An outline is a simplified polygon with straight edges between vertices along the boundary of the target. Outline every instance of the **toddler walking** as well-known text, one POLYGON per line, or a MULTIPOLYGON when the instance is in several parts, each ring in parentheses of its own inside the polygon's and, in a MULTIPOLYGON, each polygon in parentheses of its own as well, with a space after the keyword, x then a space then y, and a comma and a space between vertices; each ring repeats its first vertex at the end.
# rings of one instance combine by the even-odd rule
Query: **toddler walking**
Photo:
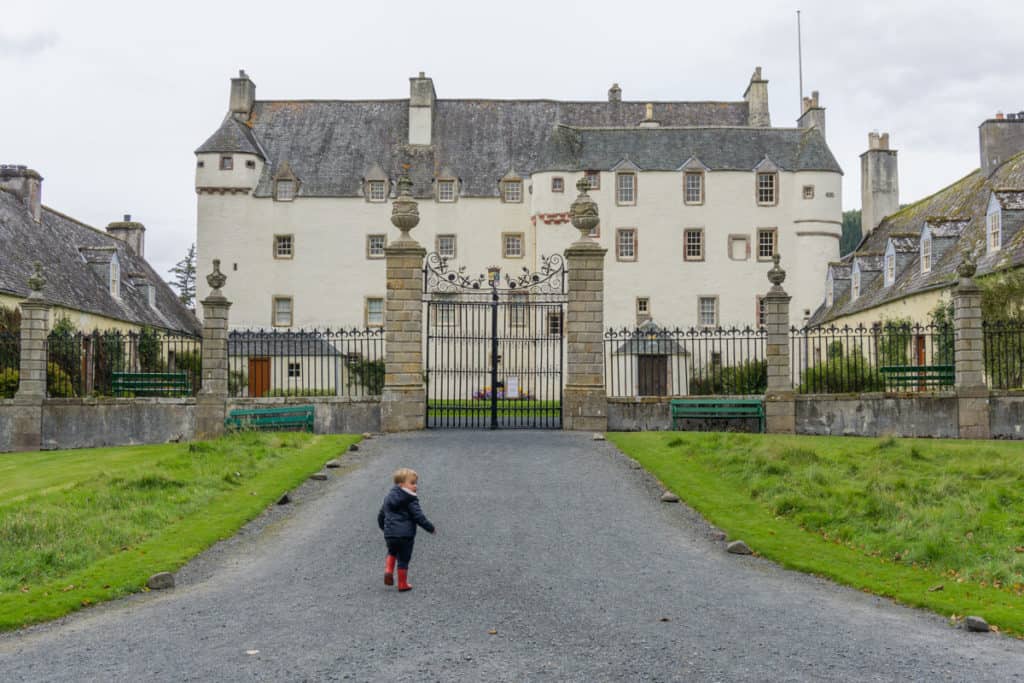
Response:
POLYGON ((393 585, 395 569, 397 563, 398 591, 410 591, 412 587, 408 582, 408 567, 411 559, 417 526, 421 526, 431 534, 435 533, 435 528, 422 511, 417 495, 418 475, 414 470, 407 468, 399 468, 393 475, 394 485, 385 498, 378 514, 378 525, 383 532, 388 551, 385 569, 385 585, 393 585))

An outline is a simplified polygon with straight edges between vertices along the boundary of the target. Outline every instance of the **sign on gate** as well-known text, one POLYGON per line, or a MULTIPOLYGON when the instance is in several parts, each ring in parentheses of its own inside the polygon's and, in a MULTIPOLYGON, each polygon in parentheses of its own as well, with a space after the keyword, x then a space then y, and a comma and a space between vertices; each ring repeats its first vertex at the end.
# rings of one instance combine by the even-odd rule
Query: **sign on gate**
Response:
POLYGON ((452 268, 444 257, 430 253, 424 271, 424 289, 426 337, 427 428, 508 428, 561 429, 564 309, 566 304, 564 262, 560 254, 543 258, 537 273, 526 269, 518 276, 501 275, 494 267, 485 275, 467 276, 465 268, 452 268))

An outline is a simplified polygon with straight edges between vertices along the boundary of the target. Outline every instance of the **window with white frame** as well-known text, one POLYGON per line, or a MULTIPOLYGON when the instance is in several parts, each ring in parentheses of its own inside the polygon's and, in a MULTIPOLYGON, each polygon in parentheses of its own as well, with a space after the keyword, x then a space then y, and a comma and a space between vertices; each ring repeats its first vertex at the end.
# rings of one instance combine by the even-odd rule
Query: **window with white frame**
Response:
POLYGON ((650 301, 649 297, 638 297, 636 300, 636 312, 638 316, 649 316, 650 312, 650 301))
POLYGON ((301 370, 301 363, 297 362, 289 362, 287 371, 289 378, 301 378, 302 375, 301 370))
POLYGON ((731 260, 742 261, 748 260, 750 256, 750 240, 748 236, 742 235, 733 235, 729 237, 729 257, 731 260))
POLYGON ((930 272, 932 265, 932 240, 929 234, 921 239, 920 253, 921 271, 923 273, 930 272))
POLYGON ((564 178, 560 176, 556 176, 551 178, 551 193, 564 193, 564 178))
POLYGON ((703 229, 686 229, 684 232, 684 260, 691 261, 699 261, 704 260, 704 233, 703 229))
POLYGON ((274 240, 274 259, 289 259, 293 258, 294 252, 294 239, 292 235, 275 235, 274 240))
POLYGON ((367 236, 366 255, 368 259, 381 259, 385 257, 386 239, 386 234, 371 234, 367 236))
POLYGON ((616 202, 620 205, 634 205, 636 202, 636 174, 631 172, 616 173, 616 202))
POLYGON ((220 157, 220 170, 233 170, 233 156, 229 155, 224 155, 220 157))
POLYGON ((619 261, 635 261, 637 258, 637 233, 635 228, 621 228, 616 231, 616 256, 619 261))
POLYGON ((998 251, 1001 247, 1001 213, 997 210, 987 216, 987 247, 989 252, 993 252, 998 251))
POLYGON ((769 205, 774 205, 776 202, 777 178, 777 174, 773 172, 757 173, 757 203, 762 206, 769 205))
POLYGON ((702 327, 715 327, 718 323, 718 298, 713 296, 706 296, 698 298, 698 306, 699 322, 702 327))
POLYGON ((777 230, 773 228, 758 229, 758 260, 770 260, 776 252, 777 244, 777 230))
POLYGON ((368 199, 372 202, 382 202, 386 201, 386 181, 382 180, 370 180, 368 183, 368 199))
POLYGON ((455 202, 455 180, 451 179, 440 179, 437 183, 438 202, 455 202))
POLYGON ((120 284, 121 278, 119 262, 115 253, 110 263, 109 274, 109 290, 111 295, 120 299, 120 284))
POLYGON ((834 285, 832 281, 829 281, 826 286, 826 306, 831 308, 834 304, 834 285))
POLYGON ((585 173, 585 177, 588 182, 588 189, 593 190, 600 190, 600 171, 594 170, 587 170, 585 173))
POLYGON ((502 188, 503 192, 502 193, 503 201, 507 203, 522 203, 523 191, 522 181, 516 180, 503 181, 502 188))
POLYGON ((701 204, 704 200, 704 174, 701 172, 686 172, 684 175, 684 202, 687 204, 701 204))
POLYGON ((803 199, 808 200, 814 199, 815 195, 815 185, 804 185, 802 189, 803 199))
POLYGON ((146 287, 147 302, 149 306, 155 308, 156 306, 156 287, 149 283, 146 287))
POLYGON ((886 286, 893 285, 895 278, 895 256, 892 252, 885 255, 885 282, 886 286))
POLYGON ((292 297, 277 296, 273 298, 273 317, 272 324, 276 327, 290 327, 293 323, 293 301, 292 297))
POLYGON ((504 258, 523 258, 523 233, 505 233, 502 237, 502 252, 504 258))
POLYGON ((384 323, 384 299, 377 297, 367 297, 365 301, 365 322, 367 327, 381 327, 384 323))
POLYGON ((859 299, 861 287, 861 275, 859 270, 854 270, 851 277, 851 300, 859 299))
POLYGON ((451 259, 456 257, 456 235, 452 234, 437 235, 435 248, 438 255, 443 258, 451 259))
POLYGON ((275 199, 278 201, 292 201, 296 195, 296 182, 293 180, 282 179, 275 182, 275 199))

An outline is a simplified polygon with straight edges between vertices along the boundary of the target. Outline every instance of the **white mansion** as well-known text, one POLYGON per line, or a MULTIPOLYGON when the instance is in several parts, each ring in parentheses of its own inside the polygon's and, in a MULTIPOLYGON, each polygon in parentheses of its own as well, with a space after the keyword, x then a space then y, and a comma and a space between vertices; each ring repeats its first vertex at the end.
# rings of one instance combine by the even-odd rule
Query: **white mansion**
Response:
MULTIPOLYGON (((816 95, 806 99, 797 127, 771 127, 766 82, 757 68, 740 102, 626 102, 615 84, 604 101, 439 99, 428 76, 411 77, 409 98, 389 100, 257 101, 254 84, 244 72, 232 80, 229 111, 217 130, 197 151, 199 272, 208 272, 218 257, 230 279, 232 327, 380 326, 385 292, 384 246, 396 234, 389 219, 398 176, 410 175, 422 220, 412 235, 427 248, 476 273, 496 264, 513 275, 537 267, 542 256, 563 251, 577 236, 567 217, 579 177, 588 176, 602 218, 595 235, 607 249, 605 323, 618 327, 651 318, 663 325, 756 325, 760 317, 760 299, 774 252, 782 253, 794 324, 819 303, 828 264, 839 257, 842 172, 825 141, 825 117, 816 95)), ((199 279, 199 299, 208 293, 205 281, 199 279)))

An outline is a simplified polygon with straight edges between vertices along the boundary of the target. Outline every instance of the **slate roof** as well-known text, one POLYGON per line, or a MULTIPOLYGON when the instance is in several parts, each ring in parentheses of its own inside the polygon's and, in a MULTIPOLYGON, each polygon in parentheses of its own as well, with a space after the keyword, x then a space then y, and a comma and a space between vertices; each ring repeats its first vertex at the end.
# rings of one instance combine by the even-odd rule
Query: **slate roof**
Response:
POLYGON ((47 283, 42 290, 45 299, 62 307, 140 325, 198 335, 201 330, 198 320, 180 301, 172 290, 144 259, 131 252, 123 241, 44 206, 41 213, 41 223, 35 223, 19 198, 8 191, 0 190, 0 241, 4 252, 0 262, 0 292, 26 298, 31 293, 27 282, 33 271, 33 262, 41 262, 47 283), (100 276, 86 260, 84 253, 94 262, 109 262, 116 250, 121 270, 121 299, 110 295, 108 280, 100 276), (156 289, 155 309, 149 305, 145 290, 135 285, 140 274, 156 289))
POLYGON ((523 176, 544 170, 608 170, 627 156, 642 169, 676 170, 693 155, 715 170, 750 170, 767 155, 783 169, 842 171, 818 131, 749 127, 747 102, 656 102, 652 110, 661 128, 637 128, 644 117, 646 102, 564 102, 549 100, 436 100, 431 146, 408 146, 408 99, 365 101, 256 101, 248 121, 241 123, 228 118, 196 153, 231 152, 258 149, 267 162, 253 196, 270 197, 274 175, 286 160, 300 180, 299 196, 360 196, 362 178, 377 164, 391 178, 397 178, 407 165, 417 197, 432 196, 434 180, 445 167, 461 180, 461 196, 498 197, 500 179, 513 169, 523 176))
POLYGON ((890 287, 884 287, 883 278, 875 278, 863 286, 861 296, 852 302, 848 293, 836 298, 832 307, 820 306, 809 321, 812 325, 825 323, 921 292, 951 287, 957 282, 956 268, 962 261, 965 248, 975 254, 979 277, 999 270, 1024 265, 1024 230, 1019 229, 1024 222, 1024 199, 1018 200, 1024 193, 1024 153, 1012 157, 987 179, 979 169, 932 195, 904 208, 883 220, 879 227, 864 238, 854 253, 843 258, 846 263, 862 252, 883 252, 890 236, 902 233, 913 233, 919 236, 926 222, 936 237, 958 237, 958 241, 934 261, 929 272, 921 273, 918 250, 890 287), (987 208, 993 191, 997 192, 997 200, 1022 209, 1005 210, 1003 220, 1004 242, 1000 250, 990 255, 986 254, 985 235, 987 208))

